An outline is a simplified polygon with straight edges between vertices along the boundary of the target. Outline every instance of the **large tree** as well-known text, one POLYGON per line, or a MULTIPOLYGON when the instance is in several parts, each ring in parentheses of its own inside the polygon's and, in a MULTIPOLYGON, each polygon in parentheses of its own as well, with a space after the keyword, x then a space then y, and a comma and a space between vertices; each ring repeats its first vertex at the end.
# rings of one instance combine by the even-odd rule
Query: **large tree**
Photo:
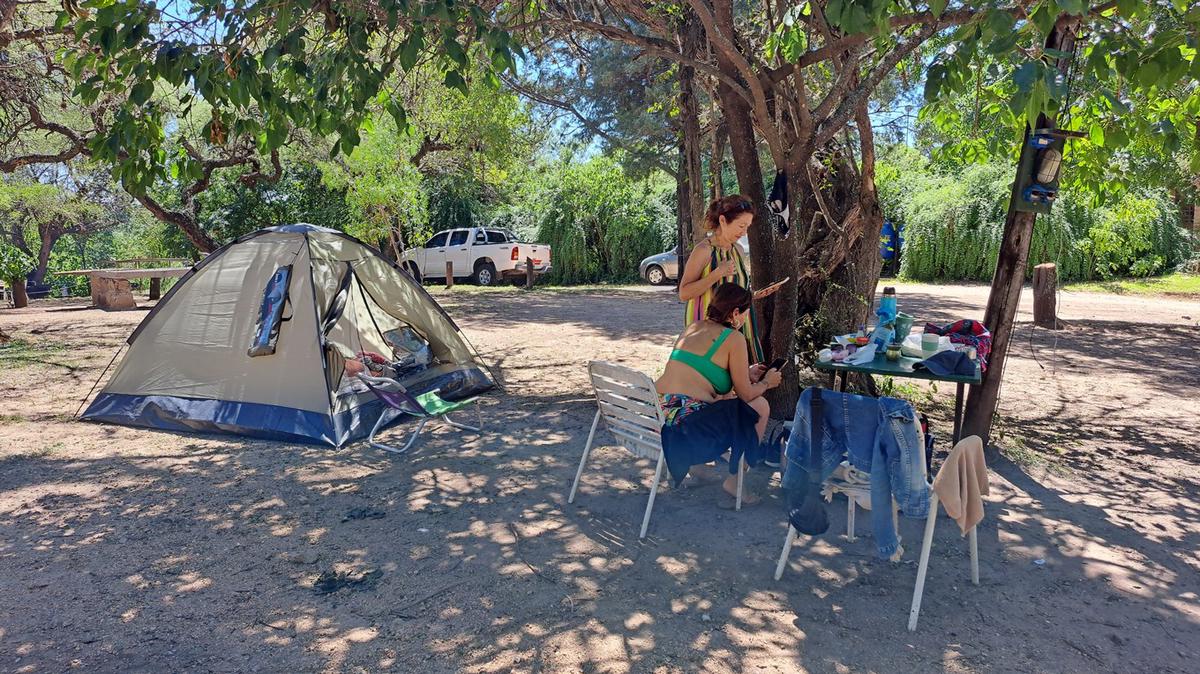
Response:
MULTIPOLYGON (((781 240, 762 217, 751 232, 755 283, 761 285, 787 275, 798 280, 764 307, 770 353, 788 351, 798 315, 823 316, 832 327, 845 327, 846 319, 865 310, 878 273, 876 243, 881 219, 873 179, 873 137, 867 105, 877 90, 901 68, 925 74, 927 100, 969 95, 962 85, 990 59, 1013 65, 993 76, 1012 85, 993 89, 997 97, 1022 125, 1064 105, 1068 81, 1043 56, 1072 57, 1046 52, 1046 37, 1065 16, 1087 37, 1070 71, 1097 86, 1077 93, 1079 105, 1097 106, 1137 91, 1157 99, 1162 89, 1193 80, 1200 69, 1194 43, 1200 14, 1185 2, 1147 4, 1133 1, 1093 3, 1082 0, 1010 0, 906 2, 838 0, 736 5, 730 0, 689 0, 676 4, 611 0, 603 3, 552 3, 547 15, 553 24, 601 35, 691 67, 716 82, 742 191, 761 204, 763 182, 756 148, 763 142, 777 168, 787 171, 795 235, 781 240), (684 53, 674 39, 681 14, 694 14, 703 26, 704 46, 699 55, 684 53), (857 157, 849 157, 850 144, 837 142, 850 127, 857 129, 857 157)), ((1182 108, 1194 117, 1197 96, 1192 85, 1182 108)), ((1131 122, 1111 113, 1105 117, 1108 128, 1119 129, 1131 122)))

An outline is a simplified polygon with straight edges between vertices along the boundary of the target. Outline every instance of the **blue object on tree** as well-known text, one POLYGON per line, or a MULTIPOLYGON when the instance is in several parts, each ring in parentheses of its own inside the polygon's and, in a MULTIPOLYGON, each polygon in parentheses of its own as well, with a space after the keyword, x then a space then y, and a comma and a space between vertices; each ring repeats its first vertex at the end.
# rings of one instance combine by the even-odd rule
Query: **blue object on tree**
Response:
POLYGON ((885 220, 881 229, 880 252, 881 256, 884 261, 891 261, 899 256, 903 243, 903 231, 904 227, 902 223, 898 225, 889 220, 885 220))

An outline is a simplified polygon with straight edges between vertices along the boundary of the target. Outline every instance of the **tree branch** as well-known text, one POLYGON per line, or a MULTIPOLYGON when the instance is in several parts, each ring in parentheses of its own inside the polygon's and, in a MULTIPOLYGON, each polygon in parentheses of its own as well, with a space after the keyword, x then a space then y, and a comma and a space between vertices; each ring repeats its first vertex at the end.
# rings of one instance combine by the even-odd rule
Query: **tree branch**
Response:
POLYGON ((549 21, 602 35, 618 41, 645 49, 647 53, 678 63, 688 65, 725 83, 748 102, 752 102, 750 93, 744 84, 710 64, 688 58, 678 52, 670 42, 649 36, 644 36, 609 25, 583 19, 563 16, 550 18, 549 21))
POLYGON ((824 120, 818 120, 818 130, 814 146, 820 147, 831 139, 845 126, 860 107, 865 105, 871 94, 882 79, 892 73, 898 63, 942 27, 938 22, 924 25, 907 41, 900 44, 879 63, 866 78, 862 79, 858 85, 844 97, 834 113, 824 120))
MULTIPOLYGON (((783 144, 773 121, 765 90, 762 83, 749 62, 737 48, 733 41, 733 35, 726 36, 717 25, 717 19, 702 0, 687 0, 703 25, 708 36, 708 42, 718 51, 718 61, 722 56, 741 74, 750 95, 749 102, 759 120, 759 131, 767 142, 776 166, 781 165, 784 160, 783 144)), ((722 23, 730 24, 725 27, 732 29, 732 9, 729 5, 730 0, 719 0, 726 4, 721 5, 722 23)))

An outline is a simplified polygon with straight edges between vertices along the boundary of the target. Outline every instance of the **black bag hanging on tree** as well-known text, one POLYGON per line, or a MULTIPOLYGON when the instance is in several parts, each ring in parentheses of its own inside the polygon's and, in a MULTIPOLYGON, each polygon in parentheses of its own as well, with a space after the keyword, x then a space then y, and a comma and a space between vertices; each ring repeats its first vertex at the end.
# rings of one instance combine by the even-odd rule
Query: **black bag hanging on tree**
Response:
POLYGON ((808 465, 808 480, 809 484, 802 503, 797 507, 789 509, 789 522, 798 531, 807 535, 814 536, 825 533, 829 527, 827 513, 820 497, 823 415, 823 406, 822 389, 813 387, 811 391, 810 416, 810 441, 808 465))
POLYGON ((789 214, 789 206, 787 184, 787 176, 785 171, 779 170, 776 175, 768 200, 768 204, 770 212, 770 220, 780 238, 785 239, 790 235, 789 214))

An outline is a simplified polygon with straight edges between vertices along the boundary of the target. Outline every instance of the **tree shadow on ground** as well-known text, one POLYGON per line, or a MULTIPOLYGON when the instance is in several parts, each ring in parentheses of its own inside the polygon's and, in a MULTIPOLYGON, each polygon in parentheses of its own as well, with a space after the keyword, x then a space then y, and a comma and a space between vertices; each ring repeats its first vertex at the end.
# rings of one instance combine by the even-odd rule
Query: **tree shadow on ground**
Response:
MULTIPOLYGON (((397 457, 357 444, 344 450, 51 421, 29 429, 30 437, 72 436, 71 450, 19 455, 0 463, 0 661, 17 671, 246 670, 256 666, 279 671, 542 672, 839 671, 1127 671, 1131 661, 1154 671, 1189 671, 1200 635, 1195 568, 1189 572, 1188 551, 1196 548, 1195 456, 1172 448, 1169 435, 1131 425, 1117 435, 1151 459, 1184 462, 1175 495, 1156 476, 1089 474, 1086 485, 1057 485, 1000 459, 992 462, 997 475, 980 539, 983 585, 969 585, 965 543, 945 517, 938 524, 919 631, 904 630, 923 521, 901 519, 907 562, 897 565, 876 561, 863 514, 857 542, 845 539, 845 503, 830 505, 831 533, 796 545, 782 581, 771 578, 785 532, 782 508, 771 488, 765 503, 738 513, 722 509, 716 486, 668 488, 658 496, 647 540, 636 539, 654 466, 600 440, 574 505, 565 502, 595 408, 586 383, 586 360, 598 355, 567 342, 552 367, 574 373, 554 392, 530 385, 545 362, 524 347, 489 349, 505 370, 509 393, 488 396, 482 436, 434 426, 410 454, 397 457), (1160 534, 1124 522, 1152 509, 1172 514, 1181 528, 1160 534), (318 578, 327 571, 364 582, 325 594, 313 590, 318 578), (1132 491, 1154 496, 1141 502, 1094 505, 1089 499, 1132 491)), ((1082 440, 1088 420, 1060 403, 1030 425, 1049 435, 1056 417, 1082 440)), ((610 330, 618 355, 634 336, 610 330)), ((761 490, 769 478, 756 471, 750 481, 761 490)), ((658 300, 629 314, 655 314, 658 300)), ((502 329, 528 329, 514 320, 502 329)))

